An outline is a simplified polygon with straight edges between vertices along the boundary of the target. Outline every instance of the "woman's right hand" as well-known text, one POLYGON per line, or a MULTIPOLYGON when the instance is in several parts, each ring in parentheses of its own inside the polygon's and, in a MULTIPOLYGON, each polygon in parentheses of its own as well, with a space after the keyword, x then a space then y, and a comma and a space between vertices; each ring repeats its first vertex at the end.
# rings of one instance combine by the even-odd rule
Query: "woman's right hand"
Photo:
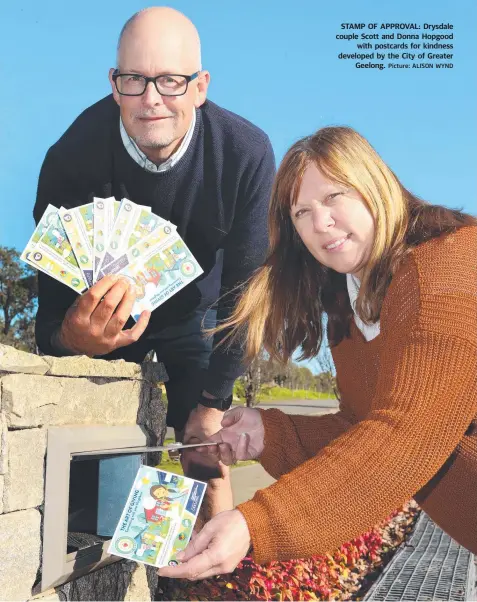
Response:
POLYGON ((201 453, 206 453, 215 457, 217 461, 221 461, 227 465, 233 464, 240 460, 257 460, 261 455, 264 448, 264 427, 259 410, 241 407, 236 407, 226 412, 221 422, 222 429, 212 436, 203 442, 215 442, 219 445, 200 448, 201 453))

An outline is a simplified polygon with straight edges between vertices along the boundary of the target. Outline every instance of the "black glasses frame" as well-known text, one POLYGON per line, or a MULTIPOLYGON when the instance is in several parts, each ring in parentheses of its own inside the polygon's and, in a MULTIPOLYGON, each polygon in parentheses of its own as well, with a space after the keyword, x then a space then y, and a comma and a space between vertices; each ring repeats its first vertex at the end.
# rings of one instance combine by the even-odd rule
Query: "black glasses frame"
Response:
POLYGON ((189 83, 193 80, 197 78, 200 73, 200 70, 190 75, 178 74, 163 74, 153 77, 149 77, 136 73, 120 73, 117 69, 113 72, 112 77, 117 91, 120 95, 129 96, 140 96, 144 94, 150 82, 154 83, 155 88, 158 93, 163 96, 179 96, 184 95, 187 91, 189 83), (165 94, 159 91, 157 84, 157 78, 164 77, 183 77, 186 81, 185 90, 178 94, 165 94), (145 83, 144 85, 144 89, 141 93, 133 94, 124 93, 119 90, 117 81, 119 77, 125 75, 142 77, 145 83))

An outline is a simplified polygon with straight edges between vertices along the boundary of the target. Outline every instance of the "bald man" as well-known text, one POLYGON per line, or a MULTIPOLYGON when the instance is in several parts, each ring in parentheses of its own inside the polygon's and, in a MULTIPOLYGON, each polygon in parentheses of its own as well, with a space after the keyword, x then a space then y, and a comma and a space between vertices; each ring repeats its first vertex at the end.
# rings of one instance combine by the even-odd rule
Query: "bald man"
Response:
MULTIPOLYGON (((81 354, 108 359, 122 358, 140 363, 151 349, 165 365, 169 377, 167 423, 176 429, 176 437, 185 441, 202 440, 219 429, 223 411, 230 406, 233 383, 243 371, 240 349, 207 339, 201 333, 201 323, 208 327, 229 316, 234 298, 226 293, 245 281, 263 260, 267 246, 267 211, 275 165, 269 138, 253 124, 205 99, 211 75, 201 67, 200 39, 195 26, 182 14, 170 8, 156 7, 137 12, 125 25, 119 39, 116 68, 109 71, 112 94, 86 109, 48 151, 40 175, 34 215, 37 223, 48 203, 69 208, 93 201, 93 197, 128 198, 138 204, 150 206, 153 212, 174 223, 204 271, 202 278, 186 286, 151 314, 144 312, 136 324, 129 318, 135 295, 124 280, 106 276, 80 297, 53 279, 39 273, 39 304, 36 322, 37 345, 43 353, 59 356, 81 354), (207 309, 220 298, 214 310, 207 309)), ((201 454, 187 454, 184 466, 192 477, 219 477, 211 480, 211 514, 231 506, 230 494, 225 495, 224 473, 213 475, 194 463, 201 454)))

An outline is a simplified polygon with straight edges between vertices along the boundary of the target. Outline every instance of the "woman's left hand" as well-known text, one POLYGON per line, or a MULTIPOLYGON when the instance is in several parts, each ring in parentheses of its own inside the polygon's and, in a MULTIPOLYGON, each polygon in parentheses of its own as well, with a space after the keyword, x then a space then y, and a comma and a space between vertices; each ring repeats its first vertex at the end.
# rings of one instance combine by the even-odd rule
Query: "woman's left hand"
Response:
POLYGON ((191 580, 197 580, 220 574, 229 573, 233 571, 242 559, 246 556, 251 544, 250 533, 245 519, 239 510, 231 510, 222 512, 213 517, 189 543, 186 549, 177 555, 177 559, 182 563, 177 566, 169 566, 160 568, 157 573, 161 576, 175 578, 185 578, 191 580))

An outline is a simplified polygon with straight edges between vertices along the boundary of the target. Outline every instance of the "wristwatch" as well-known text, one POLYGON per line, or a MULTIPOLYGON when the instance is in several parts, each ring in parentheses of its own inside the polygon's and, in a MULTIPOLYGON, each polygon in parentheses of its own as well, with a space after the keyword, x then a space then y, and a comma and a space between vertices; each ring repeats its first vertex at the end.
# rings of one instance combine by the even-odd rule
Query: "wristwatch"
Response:
POLYGON ((202 393, 198 403, 206 407, 217 409, 223 411, 225 411, 229 409, 232 403, 233 395, 231 394, 227 397, 212 398, 206 397, 202 393))

